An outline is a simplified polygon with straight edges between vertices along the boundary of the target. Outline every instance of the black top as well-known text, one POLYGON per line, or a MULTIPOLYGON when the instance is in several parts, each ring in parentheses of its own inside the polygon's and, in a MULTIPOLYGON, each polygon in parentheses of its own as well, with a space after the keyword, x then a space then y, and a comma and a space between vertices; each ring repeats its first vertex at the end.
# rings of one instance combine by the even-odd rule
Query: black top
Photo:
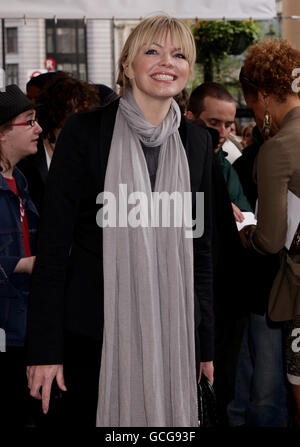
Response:
POLYGON ((154 191, 156 176, 158 165, 160 149, 160 146, 156 147, 152 147, 146 146, 141 142, 141 144, 145 157, 149 174, 150 178, 151 186, 151 190, 154 191))

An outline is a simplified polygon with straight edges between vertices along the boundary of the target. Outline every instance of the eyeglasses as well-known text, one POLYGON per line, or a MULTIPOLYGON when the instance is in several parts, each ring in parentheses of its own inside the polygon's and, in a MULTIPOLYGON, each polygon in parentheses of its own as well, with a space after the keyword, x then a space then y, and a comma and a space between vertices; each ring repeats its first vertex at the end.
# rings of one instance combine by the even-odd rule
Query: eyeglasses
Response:
POLYGON ((15 126, 29 126, 34 127, 37 122, 37 119, 31 119, 33 120, 24 121, 26 122, 17 123, 13 123, 10 125, 15 126))

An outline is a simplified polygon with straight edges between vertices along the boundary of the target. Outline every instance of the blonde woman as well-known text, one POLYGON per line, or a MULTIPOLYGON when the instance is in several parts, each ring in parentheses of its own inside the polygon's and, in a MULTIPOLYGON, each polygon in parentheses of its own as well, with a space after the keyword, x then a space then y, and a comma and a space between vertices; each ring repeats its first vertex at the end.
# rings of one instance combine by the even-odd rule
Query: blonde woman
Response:
MULTIPOLYGON (((196 426, 198 421, 196 385, 200 370, 213 382, 212 351, 212 312, 210 231, 210 175, 212 151, 208 132, 181 121, 180 109, 172 98, 182 90, 192 72, 195 59, 194 41, 189 29, 181 22, 167 16, 156 16, 142 21, 133 31, 125 44, 120 58, 118 82, 121 88, 121 98, 102 110, 76 115, 67 122, 58 140, 49 175, 33 285, 31 312, 29 318, 29 360, 28 377, 32 396, 42 399, 44 413, 48 410, 51 385, 54 378, 65 393, 67 422, 90 426, 99 426, 196 426), (122 221, 104 228, 97 226, 96 218, 99 214, 99 193, 107 192, 115 198, 117 206, 122 202, 122 195, 142 194, 150 202, 154 192, 178 193, 204 191, 205 234, 193 240, 186 238, 184 228, 126 225, 131 206, 125 203, 125 211, 119 215, 122 221), (197 347, 195 365, 195 332, 197 343, 201 343, 201 358, 197 347)), ((193 212, 197 204, 193 198, 193 212)))

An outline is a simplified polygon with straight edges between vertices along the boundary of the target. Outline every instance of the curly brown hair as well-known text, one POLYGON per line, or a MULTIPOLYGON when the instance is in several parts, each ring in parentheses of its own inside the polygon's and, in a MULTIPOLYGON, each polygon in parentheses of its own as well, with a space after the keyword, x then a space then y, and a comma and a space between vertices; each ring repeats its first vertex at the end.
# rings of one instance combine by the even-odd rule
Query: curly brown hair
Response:
POLYGON ((41 105, 38 111, 38 119, 43 131, 43 136, 48 139, 50 143, 56 143, 55 130, 62 128, 68 116, 76 112, 80 112, 92 110, 100 105, 100 100, 97 87, 75 78, 70 75, 60 77, 48 82, 42 90, 37 101, 41 105))
POLYGON ((292 89, 292 83, 294 79, 291 72, 296 68, 300 68, 300 51, 294 48, 285 40, 276 39, 274 40, 266 40, 250 47, 247 53, 240 75, 240 80, 242 87, 245 96, 249 95, 257 99, 259 91, 269 95, 274 95, 278 102, 284 102, 289 95, 295 94, 292 89))

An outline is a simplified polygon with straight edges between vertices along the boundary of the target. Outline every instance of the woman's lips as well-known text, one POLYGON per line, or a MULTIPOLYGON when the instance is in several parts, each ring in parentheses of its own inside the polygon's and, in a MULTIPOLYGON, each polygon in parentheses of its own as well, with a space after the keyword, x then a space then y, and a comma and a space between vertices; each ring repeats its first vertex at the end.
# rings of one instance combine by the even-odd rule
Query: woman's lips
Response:
POLYGON ((151 77, 156 80, 163 81, 173 81, 178 78, 174 74, 168 73, 154 73, 151 77))

